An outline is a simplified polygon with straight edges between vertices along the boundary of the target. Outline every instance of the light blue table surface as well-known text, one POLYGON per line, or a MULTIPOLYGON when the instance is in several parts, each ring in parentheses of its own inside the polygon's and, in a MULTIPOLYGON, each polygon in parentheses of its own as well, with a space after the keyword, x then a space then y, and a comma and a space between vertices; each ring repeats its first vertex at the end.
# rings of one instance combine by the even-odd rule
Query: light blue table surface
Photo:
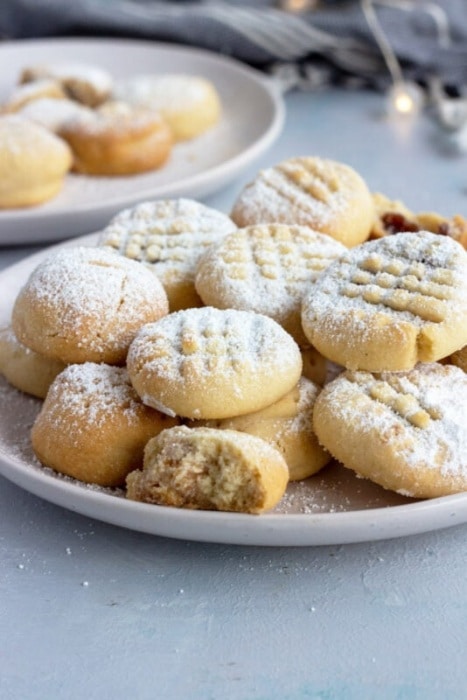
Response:
MULTIPOLYGON (((41 500, 0 478, 0 699, 5 700, 166 700, 294 700, 309 698, 324 700, 464 700, 467 696, 467 525, 426 534, 372 543, 308 548, 266 548, 199 544, 145 535, 93 521, 41 500)), ((291 93, 286 98, 288 113, 285 130, 274 146, 238 180, 204 202, 227 212, 242 185, 261 168, 295 155, 316 154, 350 163, 364 176, 371 188, 402 199, 415 210, 432 209, 446 214, 467 213, 467 162, 429 118, 419 118, 405 134, 382 117, 383 98, 379 94, 328 90, 318 93, 291 93)), ((0 248, 0 267, 9 265, 41 247, 0 248)))

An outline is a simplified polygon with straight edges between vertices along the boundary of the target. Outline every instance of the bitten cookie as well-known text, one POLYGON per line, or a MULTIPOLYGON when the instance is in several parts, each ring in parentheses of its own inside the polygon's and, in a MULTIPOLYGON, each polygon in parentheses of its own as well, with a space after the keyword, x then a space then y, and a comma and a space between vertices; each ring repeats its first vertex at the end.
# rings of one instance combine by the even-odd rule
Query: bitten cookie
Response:
POLYGON ((131 380, 143 402, 169 414, 198 419, 218 419, 253 412, 271 404, 293 388, 301 375, 302 363, 299 348, 290 336, 278 324, 268 317, 250 312, 203 307, 188 309, 171 314, 164 319, 142 327, 131 344, 127 359, 127 365, 131 380))
POLYGON ((198 136, 217 123, 221 113, 221 102, 217 91, 212 82, 199 76, 179 74, 155 75, 139 75, 116 85, 115 94, 117 98, 129 103, 150 109, 161 114, 169 125, 176 141, 190 139, 198 136))
POLYGON ((467 343, 467 252, 451 238, 427 232, 397 234, 366 243, 347 252, 345 256, 329 266, 302 303, 302 323, 305 334, 313 346, 327 358, 350 369, 362 369, 370 371, 399 371, 413 368, 417 362, 432 362, 447 356, 467 343))
POLYGON ((237 230, 225 237, 217 245, 212 245, 198 262, 195 280, 196 290, 205 304, 224 309, 233 308, 261 313, 271 317, 293 336, 297 343, 302 346, 309 344, 303 332, 301 324, 301 304, 303 295, 313 284, 324 269, 333 261, 347 252, 345 246, 325 235, 313 231, 307 227, 276 224, 265 224, 237 230))
POLYGON ((124 363, 127 350, 137 331, 143 324, 157 320, 168 312, 167 298, 160 282, 151 272, 138 263, 124 258, 107 249, 99 248, 72 247, 63 249, 50 255, 33 272, 19 293, 14 305, 12 317, 12 327, 20 342, 40 354, 57 359, 68 364, 89 361, 117 364, 124 363))
POLYGON ((316 157, 302 157, 286 160, 273 167, 261 171, 252 182, 243 189, 234 205, 231 216, 238 227, 269 223, 279 223, 308 226, 314 230, 328 235, 349 247, 357 245, 368 239, 375 217, 373 200, 365 182, 355 170, 345 164, 316 157))
POLYGON ((99 244, 113 248, 124 256, 141 262, 150 268, 158 277, 162 283, 167 294, 171 311, 203 305, 194 287, 195 268, 197 261, 210 245, 234 230, 235 226, 229 217, 194 200, 181 198, 144 202, 132 208, 126 209, 115 216, 101 234, 99 244))
POLYGON ((29 349, 18 341, 11 327, 0 329, 0 371, 11 385, 23 392, 44 399, 53 380, 66 366, 63 362, 45 357, 29 349))
POLYGON ((148 440, 164 429, 174 426, 177 422, 142 404, 130 383, 125 369, 101 364, 86 363, 79 365, 69 365, 53 382, 31 432, 32 445, 37 458, 46 466, 56 471, 84 482, 106 486, 122 486, 127 474, 142 465, 144 447, 148 440))
POLYGON ((251 414, 218 421, 214 427, 244 432, 261 438, 277 449, 283 456, 289 469, 289 480, 302 480, 316 473, 331 460, 331 455, 320 446, 312 428, 312 417, 314 404, 320 391, 319 387, 312 382, 302 377, 296 387, 274 404, 251 414))
POLYGON ((261 513, 274 507, 285 493, 288 480, 288 471, 286 463, 280 453, 260 438, 234 431, 205 428, 190 429, 182 425, 165 431, 149 441, 145 449, 143 470, 130 473, 126 481, 128 498, 149 503, 183 508, 251 513, 261 513))
POLYGON ((17 115, 0 116, 0 209, 32 206, 40 204, 57 195, 62 188, 65 176, 70 170, 72 163, 72 153, 65 142, 41 126, 17 115))
POLYGON ((315 431, 321 444, 346 467, 386 488, 408 496, 423 498, 443 496, 467 490, 467 376, 457 367, 435 363, 418 366, 409 372, 375 374, 347 371, 325 387, 316 400, 313 421, 315 431))

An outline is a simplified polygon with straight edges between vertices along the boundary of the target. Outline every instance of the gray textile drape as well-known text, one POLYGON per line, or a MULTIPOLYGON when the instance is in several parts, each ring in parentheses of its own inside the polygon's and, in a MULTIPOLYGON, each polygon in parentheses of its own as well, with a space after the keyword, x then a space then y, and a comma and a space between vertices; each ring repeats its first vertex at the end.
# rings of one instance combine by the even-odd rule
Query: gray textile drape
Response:
MULTIPOLYGON (((253 2, 207 0, 203 2, 155 2, 151 0, 0 0, 0 36, 5 39, 75 35, 100 35, 134 37, 189 44, 228 54, 259 67, 269 68, 276 63, 300 65, 304 72, 307 66, 315 65, 325 80, 356 78, 373 83, 384 82, 390 76, 358 1, 321 0, 314 10, 301 14, 282 12, 276 2, 265 0, 253 2)), ((378 0, 373 3, 378 20, 407 77, 422 81, 438 76, 441 82, 462 92, 467 88, 467 0, 438 0, 432 3, 421 0, 378 0)))

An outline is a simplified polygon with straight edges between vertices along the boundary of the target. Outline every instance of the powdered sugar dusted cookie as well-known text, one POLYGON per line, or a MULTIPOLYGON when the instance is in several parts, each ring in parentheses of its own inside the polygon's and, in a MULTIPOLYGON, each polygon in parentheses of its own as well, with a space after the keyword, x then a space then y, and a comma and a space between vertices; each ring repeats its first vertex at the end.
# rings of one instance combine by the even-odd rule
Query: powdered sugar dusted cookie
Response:
POLYGON ((0 329, 0 371, 11 385, 23 392, 44 399, 54 378, 65 368, 65 363, 41 355, 31 350, 18 341, 11 327, 0 329))
POLYGON ((121 103, 106 103, 96 110, 83 110, 72 119, 67 120, 60 126, 58 133, 70 146, 74 155, 73 170, 84 174, 118 176, 135 174, 157 169, 163 165, 171 154, 173 139, 169 128, 160 115, 150 110, 131 106, 121 103))
POLYGON ((12 318, 12 327, 20 342, 39 353, 68 363, 91 361, 118 364, 125 362, 127 350, 138 329, 144 324, 158 319, 168 312, 167 298, 160 282, 152 273, 139 263, 126 259, 107 249, 101 248, 72 247, 63 249, 48 256, 32 273, 15 301, 12 318))
POLYGON ((58 82, 68 96, 84 104, 94 107, 104 102, 110 95, 113 85, 113 79, 108 71, 92 64, 77 62, 55 62, 48 64, 44 64, 27 67, 22 71, 21 82, 26 83, 44 79, 51 79, 58 82))
POLYGON ((167 293, 171 311, 203 305, 194 287, 195 268, 197 261, 210 245, 234 230, 235 226, 229 217, 194 200, 181 198, 146 202, 125 210, 116 215, 102 233, 99 240, 100 245, 109 246, 128 258, 140 261, 153 270, 162 283, 167 293))
POLYGON ((149 74, 136 76, 115 86, 115 94, 118 99, 154 110, 162 115, 171 128, 176 141, 186 140, 198 136, 219 121, 221 110, 221 105, 219 96, 215 87, 209 80, 199 76, 184 74, 168 74, 164 75, 149 74))
POLYGON ((301 346, 309 344, 301 327, 301 303, 304 292, 309 289, 320 274, 331 262, 345 253, 347 248, 328 236, 313 231, 307 227, 276 224, 265 224, 240 229, 222 239, 217 245, 211 246, 198 263, 194 286, 205 304, 221 308, 234 308, 252 311, 270 316, 286 329, 301 346))
POLYGON ((128 354, 127 365, 131 380, 143 402, 169 414, 198 419, 216 419, 249 413, 271 404, 293 388, 301 375, 302 363, 299 348, 290 336, 273 320, 265 316, 249 312, 202 307, 183 310, 142 328, 132 343, 128 354))
POLYGON ((368 239, 375 217, 373 200, 365 182, 355 170, 345 164, 316 157, 302 157, 286 160, 273 167, 261 171, 254 180, 243 189, 234 205, 231 216, 239 228, 255 224, 270 223, 281 223, 308 226, 316 231, 327 234, 349 247, 359 244, 368 239))
POLYGON ((214 510, 253 513, 260 513, 275 506, 284 494, 288 480, 288 468, 281 454, 266 442, 257 437, 234 431, 205 428, 188 429, 185 425, 163 431, 155 438, 150 440, 145 449, 143 470, 133 471, 127 478, 127 498, 156 504, 195 509, 214 510))
POLYGON ((460 244, 448 237, 426 232, 397 234, 366 243, 347 252, 345 256, 329 266, 304 300, 302 310, 302 323, 304 331, 311 344, 329 359, 348 368, 374 371, 411 369, 418 362, 432 362, 447 356, 467 344, 467 254, 460 244))
POLYGON ((43 464, 59 472, 88 483, 98 484, 104 486, 122 486, 127 474, 142 465, 144 447, 148 440, 164 429, 172 426, 177 422, 142 404, 130 383, 125 369, 104 364, 85 363, 80 365, 70 365, 53 382, 33 427, 31 435, 34 452, 43 464))
POLYGON ((29 102, 16 113, 39 124, 52 132, 57 133, 63 128, 66 123, 73 119, 82 117, 91 118, 93 113, 91 109, 72 100, 68 99, 60 99, 43 97, 29 102))
POLYGON ((0 112, 16 112, 39 99, 66 99, 66 94, 57 81, 47 78, 15 86, 6 100, 1 106, 0 112))
POLYGON ((467 490, 467 376, 457 367, 434 363, 418 366, 409 372, 376 374, 347 371, 325 387, 316 400, 314 411, 314 427, 319 440, 333 456, 360 476, 370 479, 384 487, 409 496, 424 498, 443 496, 467 490))

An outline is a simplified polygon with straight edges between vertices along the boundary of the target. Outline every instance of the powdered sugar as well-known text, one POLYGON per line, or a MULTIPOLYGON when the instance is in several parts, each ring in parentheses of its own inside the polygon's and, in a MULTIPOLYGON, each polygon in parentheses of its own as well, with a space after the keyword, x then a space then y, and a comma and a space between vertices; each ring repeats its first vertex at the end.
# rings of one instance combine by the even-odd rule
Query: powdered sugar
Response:
POLYGON ((356 182, 361 183, 356 173, 345 166, 319 158, 296 158, 285 161, 274 167, 262 170, 251 184, 246 186, 240 195, 234 207, 233 218, 243 220, 249 223, 279 222, 300 225, 308 225, 325 232, 336 221, 336 216, 349 210, 354 193, 356 182))
POLYGON ((272 224, 241 229, 223 239, 220 243, 210 248, 198 263, 195 284, 198 292, 205 302, 221 308, 234 308, 254 311, 270 316, 280 323, 284 323, 291 314, 299 312, 303 292, 313 284, 321 273, 332 261, 346 252, 346 248, 338 242, 323 234, 314 232, 307 227, 272 224))
POLYGON ((181 198, 182 199, 148 201, 121 212, 113 219, 100 235, 99 243, 115 249, 121 254, 144 263, 152 268, 163 282, 175 274, 193 280, 196 263, 207 247, 235 229, 233 222, 224 214, 193 200, 181 198))
POLYGON ((125 348, 140 325, 167 312, 167 301, 160 283, 147 269, 135 262, 122 258, 109 249, 99 248, 77 247, 64 249, 46 258, 33 272, 18 298, 16 304, 22 311, 22 323, 28 328, 36 313, 40 310, 48 327, 42 329, 46 335, 73 338, 79 347, 99 352, 109 348, 125 348))
POLYGON ((152 364, 159 375, 170 381, 179 381, 189 363, 199 379, 219 374, 234 378, 238 373, 257 370, 266 376, 279 368, 285 371, 301 362, 299 350, 292 338, 274 321, 263 315, 230 309, 220 310, 209 307, 201 307, 173 313, 155 323, 144 326, 138 333, 129 350, 128 364, 136 368, 143 364, 150 368, 152 364))
POLYGON ((341 421, 357 427, 361 434, 379 435, 382 442, 388 442, 400 462, 415 471, 419 469, 438 471, 441 476, 462 480, 467 484, 467 426, 465 420, 467 413, 467 376, 457 367, 433 363, 425 365, 421 364, 408 373, 383 373, 375 375, 365 372, 347 372, 336 379, 328 388, 331 392, 333 404, 341 421), (358 392, 373 397, 371 409, 360 414, 356 412, 353 398, 358 392), (374 397, 387 395, 391 390, 395 392, 395 400, 382 400, 374 397))
POLYGON ((140 75, 116 85, 114 93, 117 98, 134 104, 146 106, 157 111, 164 111, 189 110, 204 100, 209 86, 206 80, 200 77, 181 74, 149 75, 140 75))
POLYGON ((51 386, 47 399, 47 404, 51 409, 55 406, 60 408, 52 413, 58 429, 63 429, 64 433, 69 434, 71 425, 74 432, 94 426, 97 435, 100 427, 108 420, 109 416, 116 416, 130 424, 137 424, 140 415, 145 410, 130 382, 125 368, 93 363, 84 363, 77 365, 70 365, 63 371, 51 386))
POLYGON ((90 118, 93 114, 91 110, 71 100, 50 98, 44 97, 29 102, 17 112, 19 114, 35 122, 54 132, 58 131, 70 120, 82 117, 90 118))

